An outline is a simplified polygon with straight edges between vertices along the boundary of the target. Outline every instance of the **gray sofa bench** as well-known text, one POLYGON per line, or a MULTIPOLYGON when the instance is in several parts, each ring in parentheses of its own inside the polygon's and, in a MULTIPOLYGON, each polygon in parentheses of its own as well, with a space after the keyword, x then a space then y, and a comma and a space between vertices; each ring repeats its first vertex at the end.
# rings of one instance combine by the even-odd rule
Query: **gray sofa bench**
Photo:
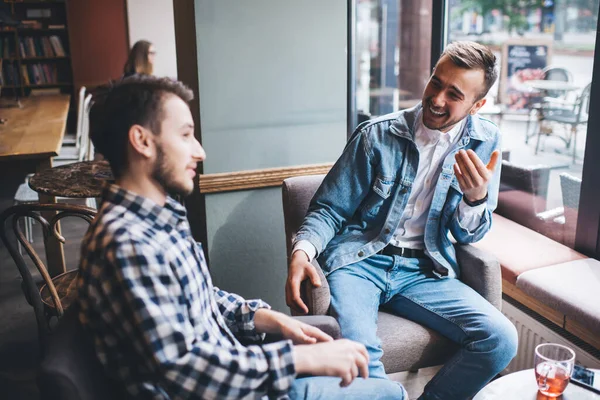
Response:
POLYGON ((516 286, 528 295, 539 300, 554 309, 561 312, 571 320, 593 332, 600 338, 600 261, 591 258, 587 258, 563 263, 525 272, 517 277, 516 286))

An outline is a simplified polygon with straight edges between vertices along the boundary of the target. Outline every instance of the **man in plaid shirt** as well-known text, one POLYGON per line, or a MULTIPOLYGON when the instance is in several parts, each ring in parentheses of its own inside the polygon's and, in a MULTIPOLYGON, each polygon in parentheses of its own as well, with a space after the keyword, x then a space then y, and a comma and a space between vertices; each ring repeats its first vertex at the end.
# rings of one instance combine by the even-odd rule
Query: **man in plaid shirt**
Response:
POLYGON ((401 385, 387 380, 355 379, 368 377, 368 355, 363 345, 347 340, 336 341, 318 329, 275 311, 261 300, 247 300, 213 286, 200 244, 195 242, 191 234, 184 208, 167 194, 187 195, 193 191, 196 165, 206 157, 204 151, 194 136, 194 126, 188 103, 193 97, 191 91, 179 82, 151 77, 132 77, 124 80, 97 98, 92 111, 92 138, 97 149, 110 163, 117 184, 106 187, 99 213, 83 240, 79 282, 80 321, 92 336, 97 354, 107 373, 122 384, 130 395, 140 398, 166 399, 283 398, 405 398, 406 394, 401 385), (285 340, 268 344, 261 343, 266 333, 280 334, 285 340), (243 346, 239 340, 256 343, 243 346))

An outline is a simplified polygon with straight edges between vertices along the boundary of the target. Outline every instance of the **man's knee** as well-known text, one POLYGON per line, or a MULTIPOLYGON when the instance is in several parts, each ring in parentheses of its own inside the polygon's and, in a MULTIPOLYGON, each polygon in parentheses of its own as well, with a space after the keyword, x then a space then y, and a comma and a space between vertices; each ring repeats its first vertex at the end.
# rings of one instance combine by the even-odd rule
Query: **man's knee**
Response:
POLYGON ((485 319, 480 332, 480 339, 470 343, 473 347, 472 350, 489 354, 489 361, 503 368, 516 356, 518 347, 518 334, 516 329, 512 322, 501 313, 498 313, 485 319))

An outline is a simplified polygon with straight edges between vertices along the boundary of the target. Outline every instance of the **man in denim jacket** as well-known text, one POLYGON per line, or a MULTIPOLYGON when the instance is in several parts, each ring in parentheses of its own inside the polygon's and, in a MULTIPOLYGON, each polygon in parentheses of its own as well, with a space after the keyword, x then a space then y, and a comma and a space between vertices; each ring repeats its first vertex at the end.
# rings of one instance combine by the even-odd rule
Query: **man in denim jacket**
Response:
POLYGON ((485 96, 497 78, 496 58, 488 48, 473 42, 457 42, 448 46, 438 62, 424 91, 422 102, 410 109, 383 116, 360 125, 347 144, 341 156, 326 177, 312 200, 306 217, 296 237, 289 267, 286 294, 288 305, 301 312, 308 311, 299 294, 300 282, 307 279, 319 287, 320 281, 310 261, 316 256, 327 277, 331 292, 331 307, 340 324, 344 336, 365 344, 369 352, 370 377, 386 378, 381 358, 381 344, 376 335, 377 312, 380 307, 429 327, 456 342, 461 348, 427 385, 420 399, 463 400, 472 396, 507 365, 517 352, 517 333, 509 320, 475 291, 459 280, 460 270, 449 234, 459 243, 472 243, 481 239, 491 227, 492 213, 497 204, 500 170, 499 165, 500 133, 494 124, 475 115, 485 103, 485 96))

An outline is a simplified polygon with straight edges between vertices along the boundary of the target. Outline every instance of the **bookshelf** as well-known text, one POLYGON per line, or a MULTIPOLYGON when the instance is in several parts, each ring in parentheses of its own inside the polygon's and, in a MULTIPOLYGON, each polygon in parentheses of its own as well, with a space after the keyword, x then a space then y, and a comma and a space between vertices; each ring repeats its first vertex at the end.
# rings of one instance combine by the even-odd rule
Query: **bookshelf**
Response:
POLYGON ((28 96, 32 90, 47 89, 62 93, 73 94, 73 79, 67 23, 67 6, 65 0, 3 0, 4 10, 8 8, 13 19, 20 23, 16 26, 0 23, 0 83, 3 96, 28 96))

